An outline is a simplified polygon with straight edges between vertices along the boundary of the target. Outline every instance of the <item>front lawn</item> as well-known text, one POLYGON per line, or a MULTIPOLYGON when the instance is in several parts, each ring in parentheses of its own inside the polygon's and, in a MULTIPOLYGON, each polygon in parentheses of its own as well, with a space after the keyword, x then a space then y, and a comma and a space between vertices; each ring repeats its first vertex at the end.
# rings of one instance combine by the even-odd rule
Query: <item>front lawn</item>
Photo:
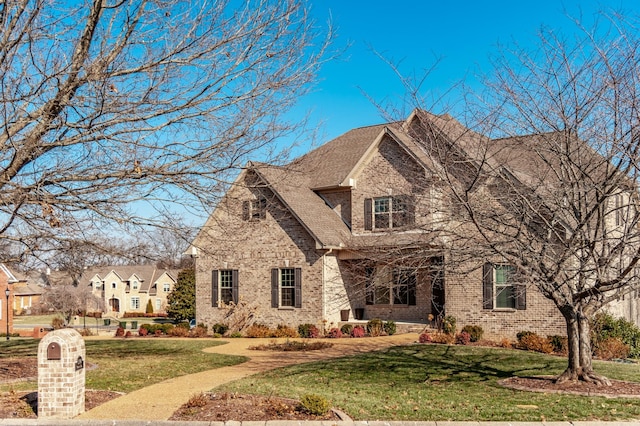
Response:
MULTIPOLYGON (((566 366, 566 358, 513 350, 464 346, 428 345, 414 345, 390 349, 386 351, 288 367, 271 371, 216 388, 216 392, 222 391, 282 396, 296 398, 307 393, 321 394, 356 420, 447 420, 464 421, 479 420, 522 421, 614 420, 640 419, 640 399, 614 399, 517 391, 503 388, 497 384, 498 380, 513 376, 554 375, 563 371, 566 366)), ((640 367, 636 365, 595 362, 595 369, 611 378, 640 382, 640 367)))
MULTIPOLYGON (((246 357, 206 353, 202 352, 204 348, 222 344, 222 342, 208 339, 110 339, 106 340, 86 340, 86 363, 98 366, 94 369, 89 368, 86 373, 86 388, 90 389, 129 392, 170 378, 240 363, 246 361, 246 357)), ((8 341, 0 341, 0 357, 8 358, 19 357, 30 357, 37 358, 37 348, 39 341, 31 339, 16 339, 8 341)), ((15 390, 29 390, 37 388, 37 381, 31 381, 0 385, 0 391, 15 390)))

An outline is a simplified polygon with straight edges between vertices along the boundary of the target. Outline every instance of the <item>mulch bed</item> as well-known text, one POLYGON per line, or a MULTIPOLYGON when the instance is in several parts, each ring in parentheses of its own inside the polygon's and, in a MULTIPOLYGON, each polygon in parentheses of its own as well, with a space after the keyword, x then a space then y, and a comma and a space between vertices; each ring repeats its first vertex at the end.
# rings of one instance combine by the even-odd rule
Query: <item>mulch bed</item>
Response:
POLYGON ((326 416, 316 416, 303 411, 298 408, 299 402, 292 399, 252 395, 224 393, 220 394, 211 394, 205 393, 185 404, 172 415, 168 420, 181 421, 253 421, 276 420, 318 420, 339 421, 344 419, 331 410, 326 416))
POLYGON ((640 383, 628 382, 616 380, 611 380, 611 386, 600 386, 595 384, 583 382, 556 384, 553 377, 543 376, 545 377, 513 377, 499 381, 499 384, 508 388, 519 390, 536 392, 573 394, 587 396, 601 396, 611 398, 640 398, 640 383))

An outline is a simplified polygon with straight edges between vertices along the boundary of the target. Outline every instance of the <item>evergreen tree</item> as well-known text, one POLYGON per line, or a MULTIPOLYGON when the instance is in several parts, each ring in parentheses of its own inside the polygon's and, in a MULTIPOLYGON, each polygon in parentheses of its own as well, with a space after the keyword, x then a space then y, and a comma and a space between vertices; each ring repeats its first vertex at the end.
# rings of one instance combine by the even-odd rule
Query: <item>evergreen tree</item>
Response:
POLYGON ((192 268, 182 270, 178 275, 176 285, 172 292, 168 295, 167 315, 177 321, 188 320, 195 318, 195 270, 192 268))

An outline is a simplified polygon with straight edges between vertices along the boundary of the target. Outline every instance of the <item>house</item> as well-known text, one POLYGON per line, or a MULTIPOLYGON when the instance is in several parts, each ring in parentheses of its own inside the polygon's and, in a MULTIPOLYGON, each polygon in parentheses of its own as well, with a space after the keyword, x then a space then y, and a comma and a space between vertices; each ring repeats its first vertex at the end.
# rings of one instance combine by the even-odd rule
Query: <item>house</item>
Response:
POLYGON ((36 308, 41 302, 41 298, 45 291, 43 287, 24 281, 15 283, 13 287, 14 297, 12 306, 15 315, 21 315, 24 313, 29 314, 33 308, 36 308))
POLYGON ((466 258, 455 258, 445 231, 456 223, 456 212, 436 171, 446 162, 464 178, 467 162, 458 160, 462 155, 452 151, 435 156, 412 138, 410 129, 428 124, 439 135, 458 140, 463 148, 473 152, 475 141, 484 137, 471 131, 447 115, 439 116, 415 110, 405 121, 354 129, 284 166, 251 163, 242 171, 195 238, 192 250, 196 251, 196 320, 209 325, 224 321, 228 305, 242 301, 252 306, 256 321, 267 325, 336 324, 342 321, 373 319, 428 323, 448 315, 455 317, 459 327, 469 324, 482 326, 487 336, 514 338, 519 331, 528 330, 544 335, 565 334, 565 322, 557 308, 532 285, 525 286, 513 281, 514 266, 475 257, 471 246, 466 258))
POLYGON ((175 287, 178 271, 172 270, 161 270, 152 265, 137 265, 135 266, 109 266, 90 268, 86 269, 78 280, 79 285, 89 286, 94 296, 102 301, 103 307, 94 307, 98 310, 104 309, 104 313, 118 317, 122 317, 125 312, 145 314, 150 300, 153 313, 166 313, 167 296, 175 287))
POLYGON ((13 309, 11 309, 14 299, 14 284, 21 282, 8 268, 5 264, 0 264, 0 333, 7 333, 5 332, 13 333, 13 309))

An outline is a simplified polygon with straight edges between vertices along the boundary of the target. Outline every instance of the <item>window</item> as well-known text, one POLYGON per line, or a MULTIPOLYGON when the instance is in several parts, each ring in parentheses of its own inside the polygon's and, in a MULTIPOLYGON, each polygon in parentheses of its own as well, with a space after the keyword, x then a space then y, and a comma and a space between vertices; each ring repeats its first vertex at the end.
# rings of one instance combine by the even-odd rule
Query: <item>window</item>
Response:
POLYGON ((170 283, 164 283, 163 286, 163 291, 166 293, 170 292, 170 283))
POLYGON ((266 207, 267 203, 265 198, 261 198, 259 199, 249 200, 243 202, 243 220, 248 221, 258 221, 264 219, 266 216, 266 207))
POLYGON ((273 268, 271 276, 272 302, 272 308, 286 307, 301 308, 302 303, 301 280, 302 276, 301 272, 301 268, 273 268))
POLYGON ((138 281, 134 280, 132 286, 132 288, 135 289, 133 290, 138 289, 138 281))
POLYGON ((112 282, 111 287, 112 285, 112 289, 116 289, 117 288, 117 284, 114 282, 112 282))
POLYGON ((364 218, 366 230, 379 229, 388 229, 399 228, 413 224, 415 220, 414 207, 414 203, 411 197, 399 195, 400 196, 389 196, 365 199, 365 216, 364 218))
POLYGON ((372 268, 367 268, 366 292, 366 304, 371 305, 416 305, 417 270, 413 268, 398 268, 380 267, 376 269, 372 268))
POLYGON ((623 207, 623 198, 621 194, 618 194, 614 196, 615 202, 615 226, 622 226, 624 222, 623 207))
POLYGON ((159 312, 161 310, 162 304, 162 299, 158 298, 155 301, 155 308, 156 312, 159 312))
POLYGON ((226 270, 216 270, 212 271, 212 306, 219 307, 231 303, 238 303, 238 270, 224 269, 226 270))
POLYGON ((140 301, 139 297, 132 297, 131 300, 131 309, 136 310, 140 308, 140 301))
POLYGON ((101 283, 98 281, 97 280, 94 284, 94 288, 97 290, 101 288, 101 283))
POLYGON ((483 309, 507 309, 522 310, 526 309, 526 287, 517 283, 516 269, 514 266, 505 264, 485 264, 483 270, 483 309))

